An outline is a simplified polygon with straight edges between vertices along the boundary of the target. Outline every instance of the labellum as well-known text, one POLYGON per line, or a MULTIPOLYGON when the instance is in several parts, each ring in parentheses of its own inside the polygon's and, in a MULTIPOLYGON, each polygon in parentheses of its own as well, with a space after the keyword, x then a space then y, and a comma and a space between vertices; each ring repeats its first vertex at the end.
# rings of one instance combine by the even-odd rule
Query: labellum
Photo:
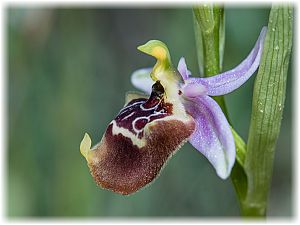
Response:
MULTIPOLYGON (((101 142, 90 150, 85 148, 86 139, 90 138, 86 135, 81 145, 81 150, 86 157, 91 173, 98 185, 102 187, 125 195, 135 192, 149 183, 158 175, 161 169, 168 159, 188 138, 194 132, 195 124, 193 118, 187 114, 183 115, 178 115, 174 114, 174 105, 166 98, 164 89, 159 80, 152 85, 152 93, 148 99, 141 95, 137 98, 131 99, 130 95, 128 101, 129 101, 112 122, 108 126, 101 142)), ((135 98, 139 94, 133 94, 135 98)))

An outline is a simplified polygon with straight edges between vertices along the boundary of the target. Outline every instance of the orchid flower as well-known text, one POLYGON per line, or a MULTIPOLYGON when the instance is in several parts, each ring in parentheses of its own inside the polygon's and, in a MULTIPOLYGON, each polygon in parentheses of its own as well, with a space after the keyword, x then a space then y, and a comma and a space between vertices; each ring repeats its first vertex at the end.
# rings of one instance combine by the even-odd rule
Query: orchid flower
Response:
POLYGON ((173 67, 167 46, 159 40, 152 40, 137 48, 141 51, 156 58, 157 61, 153 68, 136 70, 132 75, 131 80, 135 87, 142 90, 145 94, 135 92, 127 93, 125 105, 108 126, 100 142, 91 148, 91 139, 86 133, 80 145, 80 151, 87 161, 92 175, 99 186, 126 195, 137 191, 155 179, 169 158, 187 141, 206 157, 215 169, 217 174, 220 178, 225 179, 229 176, 235 161, 235 142, 229 124, 220 107, 210 96, 224 95, 233 91, 247 81, 259 66, 263 45, 267 28, 263 28, 255 46, 245 60, 240 63, 236 68, 209 78, 201 78, 191 77, 191 73, 187 68, 184 58, 180 59, 177 69, 173 67))

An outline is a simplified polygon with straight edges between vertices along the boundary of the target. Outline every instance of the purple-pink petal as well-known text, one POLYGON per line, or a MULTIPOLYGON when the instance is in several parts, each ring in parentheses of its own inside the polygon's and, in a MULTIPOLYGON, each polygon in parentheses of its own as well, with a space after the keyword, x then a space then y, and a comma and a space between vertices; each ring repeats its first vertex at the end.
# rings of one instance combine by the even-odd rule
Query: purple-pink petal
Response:
POLYGON ((198 83, 192 83, 188 85, 183 85, 182 90, 185 96, 192 98, 195 97, 203 95, 207 95, 207 90, 206 86, 202 85, 198 83))
POLYGON ((179 61, 178 66, 177 68, 183 79, 183 80, 187 80, 191 74, 191 73, 187 68, 186 61, 185 63, 185 58, 183 57, 181 57, 179 61))
POLYGON ((267 27, 264 27, 261 32, 259 37, 254 47, 250 53, 245 60, 241 62, 238 66, 231 70, 212 77, 206 78, 191 78, 187 80, 185 87, 187 90, 189 86, 193 86, 195 89, 195 85, 199 84, 199 88, 204 85, 207 89, 207 94, 211 96, 216 96, 228 94, 238 88, 248 80, 251 76, 257 69, 260 63, 260 60, 262 53, 265 36, 267 31, 267 27))
POLYGON ((230 126, 221 109, 217 103, 213 99, 208 96, 199 96, 199 97, 187 99, 184 104, 187 111, 194 119, 196 123, 196 127, 194 132, 191 136, 189 140, 190 143, 207 158, 214 167, 218 175, 223 179, 225 179, 229 176, 235 160, 235 148, 234 139, 231 131, 230 126))
POLYGON ((131 82, 133 85, 133 86, 142 91, 150 95, 152 90, 152 86, 154 82, 151 78, 150 75, 152 68, 141 68, 143 69, 139 69, 133 72, 131 76, 131 82))

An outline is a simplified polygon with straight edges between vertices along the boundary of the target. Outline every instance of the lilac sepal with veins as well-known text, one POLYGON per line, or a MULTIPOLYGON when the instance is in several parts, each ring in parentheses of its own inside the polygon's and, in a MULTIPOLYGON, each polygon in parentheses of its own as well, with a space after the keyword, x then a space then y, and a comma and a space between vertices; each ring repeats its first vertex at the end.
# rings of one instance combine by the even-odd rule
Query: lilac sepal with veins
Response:
POLYGON ((137 49, 156 58, 157 62, 152 69, 141 69, 134 72, 131 78, 133 85, 148 95, 140 93, 129 93, 126 98, 125 106, 108 126, 106 131, 100 143, 91 148, 91 141, 87 133, 81 143, 80 150, 87 160, 88 165, 95 180, 100 186, 122 194, 129 194, 135 192, 155 179, 166 162, 180 147, 184 142, 188 141, 209 160, 220 178, 225 179, 229 176, 235 160, 235 144, 229 125, 222 111, 216 102, 210 96, 222 95, 232 92, 246 82, 259 66, 264 40, 267 28, 263 28, 259 37, 253 49, 245 60, 234 69, 209 78, 199 78, 191 77, 191 73, 187 68, 184 58, 180 59, 177 70, 172 64, 170 55, 166 45, 160 41, 152 40, 137 49))
POLYGON ((218 75, 206 78, 190 78, 191 73, 187 69, 184 59, 182 57, 178 65, 178 69, 182 75, 185 82, 183 89, 186 90, 186 94, 191 97, 195 94, 197 95, 197 90, 206 90, 205 94, 212 96, 216 96, 228 94, 238 88, 249 79, 259 66, 264 40, 266 34, 267 28, 263 28, 257 41, 255 46, 247 57, 238 66, 231 70, 225 72, 218 75), (191 92, 188 90, 195 90, 196 94, 191 92))

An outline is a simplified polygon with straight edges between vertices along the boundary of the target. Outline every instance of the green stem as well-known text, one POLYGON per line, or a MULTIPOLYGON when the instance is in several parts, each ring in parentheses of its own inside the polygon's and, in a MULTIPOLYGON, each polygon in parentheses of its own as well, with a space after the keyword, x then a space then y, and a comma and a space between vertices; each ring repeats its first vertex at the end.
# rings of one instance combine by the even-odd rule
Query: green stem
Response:
MULTIPOLYGON (((205 77, 213 76, 220 73, 222 68, 222 64, 224 45, 225 38, 224 19, 224 8, 217 5, 204 4, 200 6, 193 9, 194 15, 194 19, 195 30, 197 49, 198 59, 198 63, 201 71, 205 77)), ((216 96, 213 97, 220 106, 228 119, 228 115, 226 106, 225 101, 223 96, 216 96)))

